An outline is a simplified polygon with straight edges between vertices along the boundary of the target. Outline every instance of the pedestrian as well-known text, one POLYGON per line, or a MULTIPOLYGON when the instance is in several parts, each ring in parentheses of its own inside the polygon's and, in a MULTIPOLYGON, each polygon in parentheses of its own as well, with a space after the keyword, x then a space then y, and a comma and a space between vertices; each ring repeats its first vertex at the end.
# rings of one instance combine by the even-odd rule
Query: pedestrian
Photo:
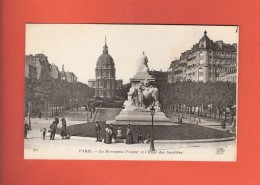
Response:
POLYGON ((54 119, 56 125, 58 125, 59 121, 59 119, 56 115, 55 117, 55 121, 54 119))
POLYGON ((54 140, 56 132, 57 126, 57 124, 55 122, 54 120, 50 126, 51 131, 50 140, 54 140))
POLYGON ((110 124, 110 128, 112 135, 111 133, 110 141, 112 142, 113 137, 115 141, 117 137, 117 135, 113 127, 113 124, 110 124))
POLYGON ((226 121, 224 120, 220 123, 222 124, 222 128, 225 129, 226 127, 226 121))
POLYGON ((105 133, 105 141, 104 139, 105 144, 110 144, 111 142, 111 138, 110 140, 112 132, 109 126, 107 125, 106 124, 105 133))
POLYGON ((150 134, 148 132, 147 137, 146 143, 148 143, 149 144, 151 140, 150 134))
POLYGON ((29 130, 29 127, 26 120, 24 123, 24 138, 27 139, 27 134, 29 130))
POLYGON ((137 142, 140 143, 144 143, 143 138, 143 137, 142 133, 139 133, 137 137, 137 142))
POLYGON ((40 110, 39 113, 39 119, 41 119, 42 114, 40 110))
POLYGON ((100 136, 101 127, 96 120, 95 126, 96 138, 96 142, 100 142, 101 141, 100 136))
POLYGON ((124 139, 126 137, 123 137, 122 132, 122 131, 121 127, 118 127, 117 133, 118 131, 117 138, 120 139, 124 139))
POLYGON ((197 126, 199 122, 198 117, 195 117, 194 121, 197 126))
POLYGON ((126 144, 133 144, 134 143, 133 136, 133 130, 130 124, 128 124, 127 127, 127 131, 126 136, 127 134, 126 139, 126 144))
POLYGON ((43 131, 43 140, 45 140, 46 130, 46 128, 44 128, 43 131))
POLYGON ((64 117, 63 117, 62 116, 61 121, 62 125, 61 134, 62 139, 66 139, 65 138, 67 135, 66 120, 64 117))
POLYGON ((29 112, 28 113, 28 126, 29 130, 32 130, 31 125, 31 116, 29 112))

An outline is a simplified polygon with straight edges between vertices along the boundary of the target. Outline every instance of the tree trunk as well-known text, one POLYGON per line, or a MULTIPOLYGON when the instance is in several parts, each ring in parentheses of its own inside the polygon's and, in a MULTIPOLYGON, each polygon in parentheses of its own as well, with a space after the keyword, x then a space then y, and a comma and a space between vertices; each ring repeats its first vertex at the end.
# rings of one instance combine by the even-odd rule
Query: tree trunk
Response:
POLYGON ((221 115, 220 104, 219 107, 219 120, 221 120, 221 115))
POLYGON ((212 116, 212 114, 211 116, 212 112, 212 106, 210 106, 209 117, 211 120, 212 116))
POLYGON ((191 120, 192 108, 193 107, 189 107, 189 112, 190 118, 191 120))
POLYGON ((199 123, 201 123, 201 109, 199 105, 198 110, 198 115, 199 123))
POLYGON ((181 108, 181 114, 182 112, 181 117, 183 117, 183 112, 184 112, 183 108, 184 110, 183 105, 182 103, 181 108))
POLYGON ((225 106, 224 119, 225 123, 226 121, 227 111, 226 110, 226 106, 225 106))

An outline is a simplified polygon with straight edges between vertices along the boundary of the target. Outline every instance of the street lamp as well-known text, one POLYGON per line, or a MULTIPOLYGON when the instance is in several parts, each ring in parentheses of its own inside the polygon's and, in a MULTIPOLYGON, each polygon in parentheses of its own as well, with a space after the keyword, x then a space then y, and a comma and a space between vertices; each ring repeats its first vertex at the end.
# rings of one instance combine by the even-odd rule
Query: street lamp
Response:
POLYGON ((155 112, 154 106, 152 106, 152 109, 151 107, 150 111, 152 118, 152 132, 150 146, 150 151, 155 151, 154 144, 154 132, 153 119, 155 112))

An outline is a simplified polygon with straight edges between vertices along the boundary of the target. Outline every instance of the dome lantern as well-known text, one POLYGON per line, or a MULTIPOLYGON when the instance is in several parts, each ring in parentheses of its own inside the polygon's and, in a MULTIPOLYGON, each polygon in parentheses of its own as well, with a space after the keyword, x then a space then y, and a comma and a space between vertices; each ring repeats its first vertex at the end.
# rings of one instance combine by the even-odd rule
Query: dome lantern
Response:
POLYGON ((105 38, 105 44, 103 48, 103 54, 108 54, 108 49, 106 41, 106 36, 105 38))

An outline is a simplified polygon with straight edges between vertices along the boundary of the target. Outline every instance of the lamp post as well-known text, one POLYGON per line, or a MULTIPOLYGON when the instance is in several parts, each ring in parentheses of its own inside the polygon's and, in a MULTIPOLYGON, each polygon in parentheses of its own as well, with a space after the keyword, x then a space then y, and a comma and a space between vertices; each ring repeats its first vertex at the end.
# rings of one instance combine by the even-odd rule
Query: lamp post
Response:
POLYGON ((86 95, 86 107, 85 108, 87 112, 87 123, 89 123, 89 106, 88 97, 86 95))
POLYGON ((152 118, 152 132, 150 146, 150 150, 148 151, 155 151, 154 144, 154 132, 153 119, 155 112, 154 106, 152 106, 152 109, 151 107, 150 111, 152 118))

